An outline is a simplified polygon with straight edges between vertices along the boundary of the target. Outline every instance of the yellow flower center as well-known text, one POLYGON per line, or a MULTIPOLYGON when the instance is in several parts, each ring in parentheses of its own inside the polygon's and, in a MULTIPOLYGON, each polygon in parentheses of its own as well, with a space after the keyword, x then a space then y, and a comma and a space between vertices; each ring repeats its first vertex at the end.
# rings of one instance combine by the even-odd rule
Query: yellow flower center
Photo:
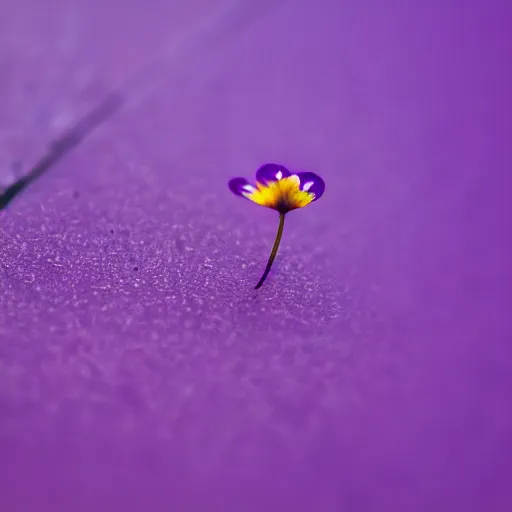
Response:
POLYGON ((252 201, 260 205, 270 208, 287 211, 303 207, 307 205, 313 201, 315 197, 313 193, 304 191, 300 189, 300 181, 297 175, 293 175, 277 181, 270 182, 265 185, 258 182, 256 189, 242 194, 252 201))

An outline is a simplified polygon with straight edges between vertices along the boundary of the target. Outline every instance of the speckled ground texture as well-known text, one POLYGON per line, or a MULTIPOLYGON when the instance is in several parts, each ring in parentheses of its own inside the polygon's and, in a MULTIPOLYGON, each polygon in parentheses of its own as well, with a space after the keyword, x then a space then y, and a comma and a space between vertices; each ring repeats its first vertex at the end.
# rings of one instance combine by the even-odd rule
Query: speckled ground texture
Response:
POLYGON ((2 0, 0 7, 0 178, 4 186, 31 168, 53 140, 119 86, 128 104, 0 213, 0 509, 5 512, 120 511, 508 512, 512 510, 511 215, 511 4, 506 2, 362 3, 351 1, 305 0, 264 4, 220 1, 153 2, 110 0, 2 0), (277 226, 277 214, 230 195, 226 181, 236 175, 252 178, 258 166, 269 160, 322 175, 328 187, 319 202, 289 215, 277 263, 261 291, 252 290, 265 265, 277 226))

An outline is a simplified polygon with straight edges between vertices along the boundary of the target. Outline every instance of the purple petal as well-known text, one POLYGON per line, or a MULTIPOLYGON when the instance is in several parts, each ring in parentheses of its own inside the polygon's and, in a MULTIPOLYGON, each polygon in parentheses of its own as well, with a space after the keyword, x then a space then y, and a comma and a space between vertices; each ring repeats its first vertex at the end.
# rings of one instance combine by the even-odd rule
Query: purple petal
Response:
POLYGON ((260 167, 256 173, 256 181, 264 185, 268 184, 269 182, 273 182, 278 181, 283 178, 290 176, 290 172, 283 166, 277 164, 269 163, 260 167))
POLYGON ((242 196, 253 191, 256 188, 251 184, 245 178, 237 177, 230 180, 228 184, 229 187, 232 192, 237 195, 242 196))
POLYGON ((300 183, 300 189, 304 191, 312 193, 315 197, 313 201, 317 200, 323 195, 325 188, 325 184, 322 178, 314 173, 310 172, 298 172, 294 173, 299 177, 300 183))

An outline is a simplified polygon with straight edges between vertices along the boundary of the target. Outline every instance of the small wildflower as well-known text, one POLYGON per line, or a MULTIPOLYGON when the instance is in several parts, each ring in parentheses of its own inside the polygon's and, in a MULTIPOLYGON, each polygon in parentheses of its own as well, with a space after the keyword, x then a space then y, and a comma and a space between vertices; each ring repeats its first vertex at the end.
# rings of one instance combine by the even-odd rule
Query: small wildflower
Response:
POLYGON ((292 210, 304 207, 317 200, 323 195, 325 188, 325 183, 319 176, 311 172, 300 172, 292 173, 282 165, 268 163, 259 168, 256 174, 256 184, 254 185, 244 178, 239 177, 229 180, 229 187, 232 192, 262 206, 276 210, 279 214, 279 227, 271 254, 264 272, 255 289, 260 288, 268 275, 278 250, 284 226, 285 215, 292 210))

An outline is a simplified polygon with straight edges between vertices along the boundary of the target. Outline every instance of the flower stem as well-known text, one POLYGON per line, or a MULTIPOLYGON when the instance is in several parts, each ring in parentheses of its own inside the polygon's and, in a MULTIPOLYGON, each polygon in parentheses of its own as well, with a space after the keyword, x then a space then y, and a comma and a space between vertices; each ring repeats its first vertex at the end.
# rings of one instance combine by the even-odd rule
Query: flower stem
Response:
POLYGON ((284 225, 285 213, 279 212, 279 225, 277 233, 271 253, 264 272, 259 281, 255 287, 255 289, 259 289, 262 286, 270 271, 274 260, 277 254, 280 243, 282 236, 284 225))

